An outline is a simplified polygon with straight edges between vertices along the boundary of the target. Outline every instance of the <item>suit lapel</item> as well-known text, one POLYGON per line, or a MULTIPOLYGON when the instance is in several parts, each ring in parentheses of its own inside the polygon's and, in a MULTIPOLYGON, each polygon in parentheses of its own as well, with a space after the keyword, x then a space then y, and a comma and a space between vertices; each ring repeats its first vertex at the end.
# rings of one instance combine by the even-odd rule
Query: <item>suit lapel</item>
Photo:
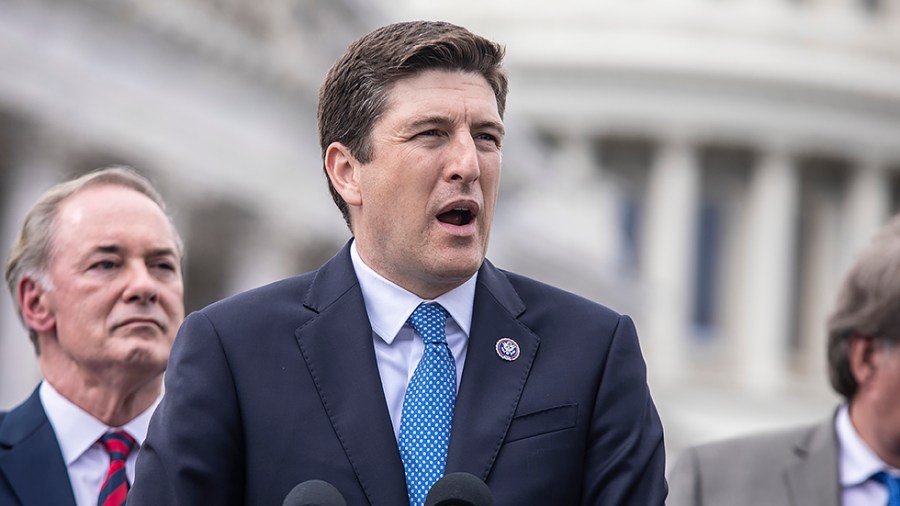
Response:
POLYGON ((515 412, 539 345, 539 338, 516 319, 525 309, 524 304, 503 274, 486 260, 478 276, 471 329, 466 360, 457 399, 445 473, 466 471, 486 481, 515 412), (518 359, 511 361, 501 360, 495 349, 497 341, 507 336, 518 343, 521 351, 518 359))
POLYGON ((372 334, 361 292, 350 261, 349 248, 345 249, 320 269, 305 302, 306 306, 319 314, 295 332, 303 356, 314 379, 318 393, 339 439, 370 502, 374 504, 402 504, 408 502, 404 471, 392 427, 376 362, 372 334))
POLYGON ((792 506, 839 506, 841 493, 838 466, 838 449, 833 420, 829 419, 815 428, 795 444, 795 452, 799 460, 786 470, 785 477, 792 506))
POLYGON ((74 495, 69 481, 68 474, 55 434, 47 418, 39 399, 38 390, 33 393, 23 404, 6 415, 0 427, 0 471, 4 475, 22 504, 35 505, 75 505, 74 495))

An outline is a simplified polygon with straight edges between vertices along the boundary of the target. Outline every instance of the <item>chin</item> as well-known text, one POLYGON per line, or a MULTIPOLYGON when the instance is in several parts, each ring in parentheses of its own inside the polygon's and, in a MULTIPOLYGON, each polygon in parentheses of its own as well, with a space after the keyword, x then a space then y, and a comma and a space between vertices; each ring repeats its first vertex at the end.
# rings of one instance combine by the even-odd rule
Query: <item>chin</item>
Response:
POLYGON ((444 279, 458 281, 465 281, 476 273, 483 262, 483 258, 462 258, 457 260, 451 260, 445 261, 441 267, 439 276, 444 279))
POLYGON ((148 372, 155 372, 160 373, 165 370, 169 355, 169 350, 168 346, 161 343, 139 343, 138 345, 130 347, 123 361, 130 367, 137 367, 148 372))

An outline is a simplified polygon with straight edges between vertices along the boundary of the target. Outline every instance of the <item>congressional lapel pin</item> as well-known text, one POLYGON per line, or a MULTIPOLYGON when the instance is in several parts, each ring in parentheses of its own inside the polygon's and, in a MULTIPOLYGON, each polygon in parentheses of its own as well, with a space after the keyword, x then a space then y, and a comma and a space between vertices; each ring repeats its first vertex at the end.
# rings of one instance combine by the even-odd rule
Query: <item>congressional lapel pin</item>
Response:
POLYGON ((519 357, 520 351, 519 345, 512 339, 507 337, 504 337, 496 342, 496 352, 501 359, 508 361, 514 361, 519 357))

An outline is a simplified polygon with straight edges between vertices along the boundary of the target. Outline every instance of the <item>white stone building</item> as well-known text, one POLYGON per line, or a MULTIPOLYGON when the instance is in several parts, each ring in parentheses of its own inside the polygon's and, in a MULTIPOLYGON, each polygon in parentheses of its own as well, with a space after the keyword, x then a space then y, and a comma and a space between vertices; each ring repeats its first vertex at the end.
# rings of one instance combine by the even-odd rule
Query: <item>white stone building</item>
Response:
MULTIPOLYGON (((531 168, 515 197, 516 220, 525 218, 516 253, 507 250, 517 239, 504 232, 502 246, 511 263, 523 263, 539 278, 569 283, 572 288, 635 315, 650 370, 652 388, 663 417, 671 457, 684 445, 749 431, 824 418, 836 403, 825 373, 825 322, 839 283, 854 254, 888 216, 900 210, 900 2, 893 0, 647 0, 642 2, 565 0, 556 2, 408 0, 406 15, 452 20, 506 44, 512 76, 508 115, 535 133, 543 163, 531 168), (545 263, 544 267, 528 263, 530 256, 545 263)), ((517 169, 506 164, 504 178, 517 169)))
MULTIPOLYGON (((900 0, 569 0, 556 2, 403 0, 376 7, 366 1, 112 0, 0 0, 0 247, 6 252, 27 207, 48 185, 72 174, 112 162, 133 164, 158 182, 188 243, 188 308, 194 309, 224 295, 311 268, 335 251, 349 236, 326 191, 315 132, 315 94, 328 65, 355 37, 387 21, 418 18, 447 19, 506 44, 511 76, 503 182, 489 255, 496 264, 572 290, 635 316, 672 457, 683 445, 752 430, 823 418, 835 403, 824 372, 824 322, 841 276, 857 249, 890 214, 900 210, 900 0)), ((0 297, 0 410, 24 398, 39 378, 28 341, 5 290, 0 297)))

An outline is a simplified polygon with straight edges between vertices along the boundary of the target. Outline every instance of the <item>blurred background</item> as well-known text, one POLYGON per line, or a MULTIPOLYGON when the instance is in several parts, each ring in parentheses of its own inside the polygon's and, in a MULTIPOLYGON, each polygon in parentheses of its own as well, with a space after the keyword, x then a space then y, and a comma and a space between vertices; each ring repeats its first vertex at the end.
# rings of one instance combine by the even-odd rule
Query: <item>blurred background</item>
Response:
MULTIPOLYGON (((5 257, 29 206, 51 184, 98 167, 121 162, 138 168, 158 184, 187 243, 186 302, 189 312, 235 292, 314 268, 341 247, 350 236, 327 193, 315 128, 316 92, 329 66, 351 41, 379 25, 403 19, 449 20, 507 45, 507 66, 511 76, 502 186, 489 255, 495 264, 562 287, 634 316, 650 371, 650 385, 664 422, 670 463, 685 445, 753 431, 818 420, 828 416, 838 400, 829 388, 825 370, 824 323, 844 271, 877 227, 900 208, 900 0, 559 0, 553 1, 369 0, 0 0, 0 249, 5 257)), ((5 289, 0 296, 0 411, 24 400, 40 379, 30 343, 5 289)))

